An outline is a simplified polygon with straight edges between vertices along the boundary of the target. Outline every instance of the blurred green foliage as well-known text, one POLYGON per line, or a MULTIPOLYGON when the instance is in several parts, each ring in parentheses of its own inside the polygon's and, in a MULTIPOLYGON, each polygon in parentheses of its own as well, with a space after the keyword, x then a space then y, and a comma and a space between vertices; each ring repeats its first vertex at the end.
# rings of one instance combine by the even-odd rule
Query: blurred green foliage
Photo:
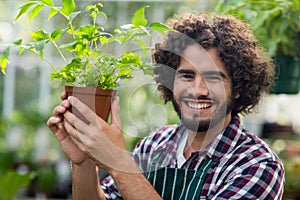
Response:
POLYGON ((262 1, 254 0, 221 0, 216 2, 215 11, 225 14, 233 14, 250 23, 250 27, 259 41, 268 51, 271 56, 300 56, 300 0, 260 0, 262 1))
POLYGON ((29 184, 31 179, 30 174, 21 174, 17 172, 13 171, 7 171, 4 175, 0 175, 0 199, 3 200, 11 200, 15 198, 22 188, 26 187, 29 184))

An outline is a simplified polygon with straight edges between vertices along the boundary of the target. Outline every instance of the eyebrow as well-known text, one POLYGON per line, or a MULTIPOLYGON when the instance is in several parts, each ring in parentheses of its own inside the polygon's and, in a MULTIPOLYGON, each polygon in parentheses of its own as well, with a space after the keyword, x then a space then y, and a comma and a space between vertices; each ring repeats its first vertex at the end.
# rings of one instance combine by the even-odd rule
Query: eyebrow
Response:
POLYGON ((196 74, 194 70, 185 69, 181 69, 177 71, 176 74, 189 74, 193 75, 196 74))
MULTIPOLYGON (((204 75, 217 75, 223 77, 221 78, 226 78, 226 75, 223 73, 219 71, 205 71, 201 74, 204 75)), ((189 74, 193 75, 196 74, 194 70, 186 69, 181 69, 179 70, 175 73, 180 74, 189 74)))
POLYGON ((206 71, 201 74, 203 75, 215 75, 223 77, 221 78, 226 78, 226 76, 223 72, 217 71, 206 71))

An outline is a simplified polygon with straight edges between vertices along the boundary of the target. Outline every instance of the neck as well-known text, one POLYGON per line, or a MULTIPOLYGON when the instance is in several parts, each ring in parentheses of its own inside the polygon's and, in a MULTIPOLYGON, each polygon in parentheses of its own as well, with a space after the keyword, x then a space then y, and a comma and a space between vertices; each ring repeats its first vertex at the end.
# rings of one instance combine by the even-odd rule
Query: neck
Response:
POLYGON ((197 132, 190 130, 188 130, 188 138, 185 150, 184 149, 184 154, 185 158, 189 158, 193 152, 200 151, 202 150, 214 140, 229 124, 231 120, 231 113, 229 113, 224 119, 213 127, 204 132, 197 132))

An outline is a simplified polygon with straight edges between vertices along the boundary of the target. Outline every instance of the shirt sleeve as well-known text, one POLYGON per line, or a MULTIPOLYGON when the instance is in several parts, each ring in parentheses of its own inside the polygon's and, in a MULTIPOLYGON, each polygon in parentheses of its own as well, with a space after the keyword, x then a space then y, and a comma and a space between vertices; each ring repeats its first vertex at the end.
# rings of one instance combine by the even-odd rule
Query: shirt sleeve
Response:
POLYGON ((210 199, 246 199, 260 199, 277 200, 282 198, 283 191, 284 173, 283 167, 280 162, 272 161, 267 161, 269 162, 256 163, 244 169, 240 172, 233 174, 217 193, 213 195, 210 199))
POLYGON ((111 176, 109 176, 103 180, 101 184, 101 188, 103 189, 106 199, 112 200, 116 200, 123 199, 120 194, 114 182, 114 181, 111 176))

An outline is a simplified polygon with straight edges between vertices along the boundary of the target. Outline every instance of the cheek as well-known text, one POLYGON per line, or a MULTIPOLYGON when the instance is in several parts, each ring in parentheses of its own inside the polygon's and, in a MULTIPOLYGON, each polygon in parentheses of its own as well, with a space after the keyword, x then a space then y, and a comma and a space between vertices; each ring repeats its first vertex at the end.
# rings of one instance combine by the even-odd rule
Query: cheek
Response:
POLYGON ((173 94, 178 96, 179 95, 181 94, 189 88, 187 87, 189 87, 187 83, 180 81, 177 80, 177 82, 175 79, 173 87, 173 94))
POLYGON ((218 97, 220 99, 225 99, 228 97, 226 96, 231 96, 231 90, 230 86, 227 86, 227 84, 222 84, 222 83, 220 84, 207 84, 207 89, 208 87, 209 93, 213 96, 218 97))
POLYGON ((175 78, 173 86, 173 92, 174 94, 178 92, 180 86, 179 81, 178 82, 175 78))
POLYGON ((225 85, 220 85, 217 89, 219 98, 224 99, 226 101, 228 101, 228 98, 231 98, 232 94, 231 87, 230 85, 223 84, 225 85))

